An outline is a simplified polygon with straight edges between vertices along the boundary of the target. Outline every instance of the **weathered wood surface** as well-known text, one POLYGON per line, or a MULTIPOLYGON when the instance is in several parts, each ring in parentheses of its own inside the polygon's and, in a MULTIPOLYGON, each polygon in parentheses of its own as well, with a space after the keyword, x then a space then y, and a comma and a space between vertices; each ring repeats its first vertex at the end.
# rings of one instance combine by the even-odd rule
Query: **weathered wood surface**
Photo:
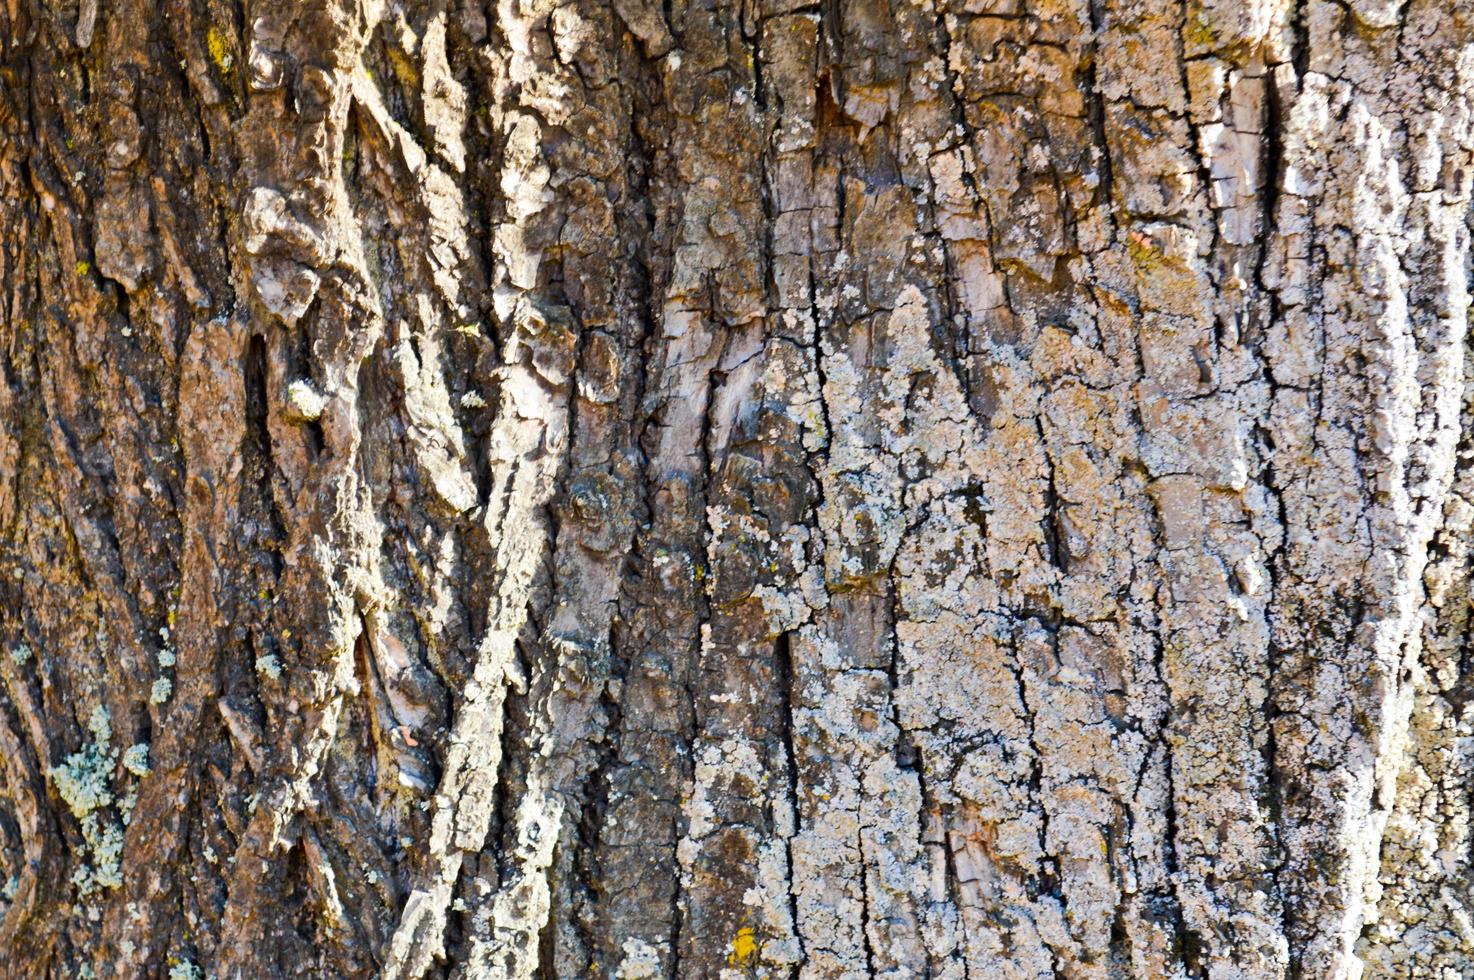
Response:
POLYGON ((1467 0, 623 0, 267 3, 7 0, 0 8, 0 793, 0 973, 10 976, 919 977, 1465 977, 1474 975, 1468 647, 1474 484, 1468 315, 1474 8, 1467 0))

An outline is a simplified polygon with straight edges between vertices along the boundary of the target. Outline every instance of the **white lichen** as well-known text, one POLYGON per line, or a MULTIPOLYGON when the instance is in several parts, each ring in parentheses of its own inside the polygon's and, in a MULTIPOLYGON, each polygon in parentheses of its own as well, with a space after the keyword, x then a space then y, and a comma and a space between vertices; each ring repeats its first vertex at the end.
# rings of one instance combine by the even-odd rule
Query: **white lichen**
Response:
POLYGON ((288 416, 292 421, 311 422, 320 420, 326 405, 326 399, 306 379, 298 379, 289 384, 287 394, 288 416))

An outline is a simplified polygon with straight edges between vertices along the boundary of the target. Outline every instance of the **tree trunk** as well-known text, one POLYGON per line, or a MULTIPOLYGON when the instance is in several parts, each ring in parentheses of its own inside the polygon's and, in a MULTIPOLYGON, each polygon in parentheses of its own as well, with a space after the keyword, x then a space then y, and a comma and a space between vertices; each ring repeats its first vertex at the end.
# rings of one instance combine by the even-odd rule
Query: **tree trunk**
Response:
POLYGON ((1459 0, 436 0, 427 3, 9 0, 0 5, 0 939, 0 973, 10 976, 329 977, 1465 977, 1474 975, 1474 683, 1469 666, 1474 423, 1468 320, 1474 125, 1474 2, 1459 0))

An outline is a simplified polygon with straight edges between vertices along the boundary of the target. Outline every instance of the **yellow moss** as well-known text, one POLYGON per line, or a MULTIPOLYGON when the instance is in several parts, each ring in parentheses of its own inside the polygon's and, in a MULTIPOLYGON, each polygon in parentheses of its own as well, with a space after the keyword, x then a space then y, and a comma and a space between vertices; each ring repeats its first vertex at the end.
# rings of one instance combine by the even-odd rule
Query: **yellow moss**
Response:
POLYGON ((1205 15, 1201 14, 1190 22, 1184 24, 1183 38, 1189 48, 1206 49, 1211 49, 1215 46, 1217 39, 1217 34, 1210 20, 1205 15))
POLYGON ((388 47, 387 52, 391 67, 402 85, 411 90, 418 89, 420 85, 420 75, 415 66, 405 53, 395 47, 388 47))
POLYGON ((233 70, 233 57, 230 50, 230 46, 224 34, 212 26, 208 29, 206 38, 209 57, 223 75, 228 74, 233 70))
POLYGON ((1127 245, 1128 253, 1140 268, 1146 271, 1153 270, 1163 265, 1164 257, 1153 241, 1147 236, 1138 232, 1130 232, 1127 237, 1127 245))
POLYGON ((731 944, 732 951, 728 958, 728 964, 734 966, 743 966, 750 962, 757 953, 758 945, 755 930, 749 926, 744 926, 738 931, 731 944))
POLYGON ((91 270, 90 262, 85 261, 78 261, 75 268, 77 276, 87 276, 91 270))

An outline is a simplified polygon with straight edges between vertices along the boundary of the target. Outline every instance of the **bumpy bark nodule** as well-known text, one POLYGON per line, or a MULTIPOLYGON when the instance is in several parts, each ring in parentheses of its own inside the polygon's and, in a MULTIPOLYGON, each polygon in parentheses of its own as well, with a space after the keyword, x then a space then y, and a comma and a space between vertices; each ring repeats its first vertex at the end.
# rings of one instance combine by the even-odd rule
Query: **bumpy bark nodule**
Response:
POLYGON ((924 977, 1466 977, 1474 974, 1469 643, 1474 441, 1468 324, 1474 129, 1474 3, 1459 0, 437 0, 427 3, 9 0, 0 9, 0 967, 5 976, 924 977))

